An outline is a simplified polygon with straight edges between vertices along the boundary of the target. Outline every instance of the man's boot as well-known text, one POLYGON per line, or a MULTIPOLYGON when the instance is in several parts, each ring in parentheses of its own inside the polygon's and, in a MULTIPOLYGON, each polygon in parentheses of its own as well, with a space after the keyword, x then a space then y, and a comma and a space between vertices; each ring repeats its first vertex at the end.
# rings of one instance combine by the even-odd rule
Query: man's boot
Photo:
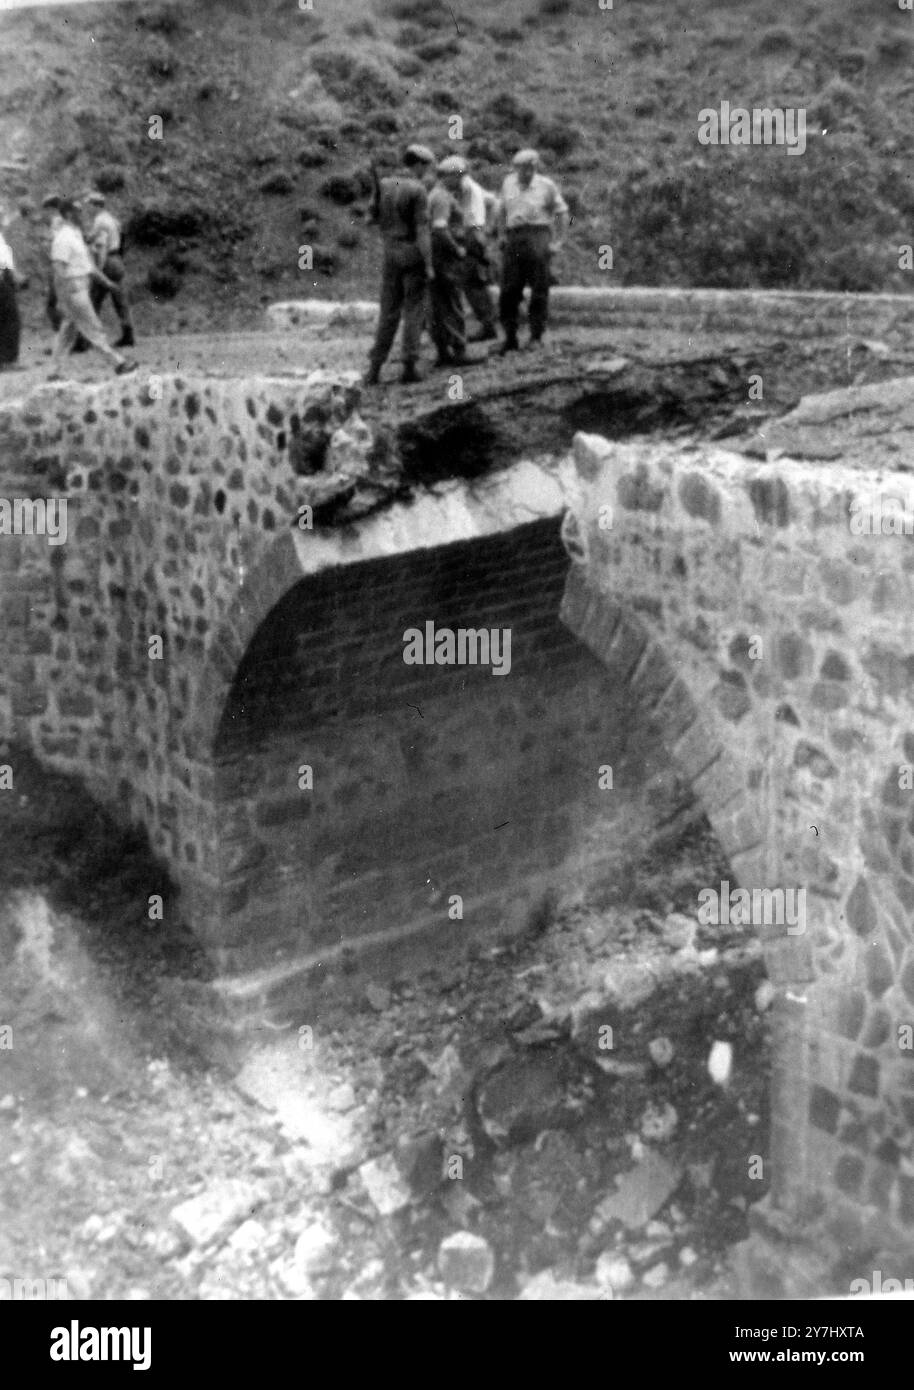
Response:
POLYGON ((380 365, 374 361, 370 361, 368 368, 364 376, 364 385, 373 386, 379 384, 380 380, 380 365))
POLYGON ((414 384, 420 382, 422 378, 417 369, 415 359, 404 359, 401 380, 402 384, 414 384))
POLYGON ((467 341, 473 343, 494 340, 497 336, 495 326, 490 324, 478 328, 469 335, 467 341))
POLYGON ((510 352, 519 351, 519 343, 515 332, 507 335, 504 342, 501 347, 500 351, 500 355, 504 355, 510 352))
POLYGON ((114 344, 115 348, 127 347, 131 347, 135 346, 135 340, 132 326, 127 326, 122 329, 121 337, 114 344))

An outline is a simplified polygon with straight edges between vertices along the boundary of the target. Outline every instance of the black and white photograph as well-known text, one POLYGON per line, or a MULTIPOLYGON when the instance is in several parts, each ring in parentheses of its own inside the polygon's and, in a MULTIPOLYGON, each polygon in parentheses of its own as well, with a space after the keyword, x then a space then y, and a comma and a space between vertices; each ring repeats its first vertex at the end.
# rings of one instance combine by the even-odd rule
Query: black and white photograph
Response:
POLYGON ((0 0, 0 1303, 42 1306, 30 1364, 115 1361, 154 1370, 157 1305, 227 1304, 226 1327, 258 1303, 266 1327, 297 1302, 592 1302, 623 1336, 632 1317, 662 1344, 667 1317, 686 1309, 705 1364, 869 1362, 868 1315, 899 1329, 914 1275, 914 0, 0 0))

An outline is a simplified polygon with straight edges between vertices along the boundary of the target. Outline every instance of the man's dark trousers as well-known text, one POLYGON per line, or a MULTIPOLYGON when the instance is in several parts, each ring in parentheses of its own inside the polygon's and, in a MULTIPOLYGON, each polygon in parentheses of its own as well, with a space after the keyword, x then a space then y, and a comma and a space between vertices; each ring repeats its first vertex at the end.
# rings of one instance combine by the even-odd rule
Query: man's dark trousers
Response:
POLYGON ((413 242, 392 243, 385 244, 382 274, 379 319, 375 341, 371 354, 371 363, 379 368, 386 360, 392 347, 402 316, 403 326, 401 355, 404 362, 415 362, 419 355, 421 337, 426 311, 426 270, 419 247, 413 242))
POLYGON ((132 331, 131 318, 124 285, 125 269, 120 253, 112 253, 106 259, 102 271, 115 286, 112 290, 97 281, 93 280, 90 286, 90 299, 97 314, 100 310, 109 292, 123 332, 132 331))
POLYGON ((466 243, 466 258, 463 264, 463 287, 465 296, 482 329, 494 332, 495 322, 494 308, 489 292, 491 276, 488 252, 484 236, 474 229, 467 234, 466 243))
POLYGON ((537 339, 542 336, 547 323, 550 268, 550 248, 551 233, 549 227, 527 226, 509 230, 505 242, 499 311, 501 320, 508 342, 516 339, 519 310, 524 290, 529 284, 531 291, 529 310, 529 325, 532 338, 537 339))

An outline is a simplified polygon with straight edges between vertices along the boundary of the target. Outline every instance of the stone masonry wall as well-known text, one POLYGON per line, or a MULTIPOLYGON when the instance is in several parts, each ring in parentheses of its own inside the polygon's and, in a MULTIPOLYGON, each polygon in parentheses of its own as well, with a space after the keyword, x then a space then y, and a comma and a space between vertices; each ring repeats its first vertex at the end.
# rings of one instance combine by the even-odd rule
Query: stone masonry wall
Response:
MULTIPOLYGON (((0 410, 0 478, 3 498, 64 498, 67 502, 67 539, 55 546, 42 536, 0 536, 0 734, 24 743, 56 767, 83 775, 94 793, 149 829, 154 846, 177 871, 213 852, 215 826, 201 814, 209 799, 208 751, 199 741, 197 712, 206 702, 206 685, 217 687, 222 628, 245 607, 249 575, 280 540, 289 544, 305 482, 295 471, 292 444, 312 437, 329 467, 359 430, 353 377, 330 379, 317 372, 303 383, 259 381, 239 390, 238 383, 171 378, 41 390, 24 404, 0 410), (162 659, 150 659, 150 639, 161 638, 162 659)), ((276 564, 278 582, 289 582, 281 562, 276 564)))
POLYGON ((773 1128, 774 1202, 789 1220, 819 1223, 842 1249, 855 1242, 914 1249, 914 1055, 907 1030, 914 1021, 914 794, 904 773, 914 761, 914 624, 914 548, 909 534, 856 535, 850 522, 857 501, 892 491, 914 516, 914 488, 909 475, 847 465, 759 464, 716 450, 614 444, 578 435, 574 447, 582 489, 565 524, 566 543, 576 563, 564 600, 564 619, 592 648, 615 666, 626 651, 648 706, 667 718, 673 754, 703 802, 740 887, 806 889, 806 931, 797 935, 775 926, 762 930, 770 975, 776 986, 773 1128))

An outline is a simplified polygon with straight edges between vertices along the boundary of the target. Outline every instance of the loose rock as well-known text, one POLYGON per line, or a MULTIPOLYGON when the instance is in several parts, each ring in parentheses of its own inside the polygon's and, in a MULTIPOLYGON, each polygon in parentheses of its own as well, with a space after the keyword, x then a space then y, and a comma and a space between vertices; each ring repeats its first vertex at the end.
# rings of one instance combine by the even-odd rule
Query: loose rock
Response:
POLYGON ((603 1289, 609 1288, 614 1292, 622 1292, 629 1288, 633 1285, 635 1277, 628 1260, 623 1256, 611 1251, 606 1251, 598 1258, 595 1270, 595 1278, 598 1285, 603 1289))
POLYGON ((661 1156, 648 1152, 638 1165, 617 1179, 617 1191, 602 1200, 596 1211, 602 1221, 619 1220, 629 1229, 636 1230, 644 1226, 674 1192, 681 1180, 682 1170, 661 1156))
POLYGON ((210 1187, 206 1191, 174 1208, 169 1217, 196 1246, 208 1245, 222 1237, 263 1201, 262 1187, 239 1179, 226 1179, 210 1187))
POLYGON ((407 1206, 411 1199, 410 1189, 401 1175, 393 1155, 387 1154, 375 1159, 370 1160, 360 1166, 358 1172, 367 1193, 380 1215, 389 1216, 407 1206))
POLYGON ((495 1262, 493 1251, 484 1238, 471 1232, 461 1231, 446 1237, 439 1246, 438 1265, 443 1278, 448 1285, 463 1292, 481 1294, 489 1288, 494 1274, 495 1262))

